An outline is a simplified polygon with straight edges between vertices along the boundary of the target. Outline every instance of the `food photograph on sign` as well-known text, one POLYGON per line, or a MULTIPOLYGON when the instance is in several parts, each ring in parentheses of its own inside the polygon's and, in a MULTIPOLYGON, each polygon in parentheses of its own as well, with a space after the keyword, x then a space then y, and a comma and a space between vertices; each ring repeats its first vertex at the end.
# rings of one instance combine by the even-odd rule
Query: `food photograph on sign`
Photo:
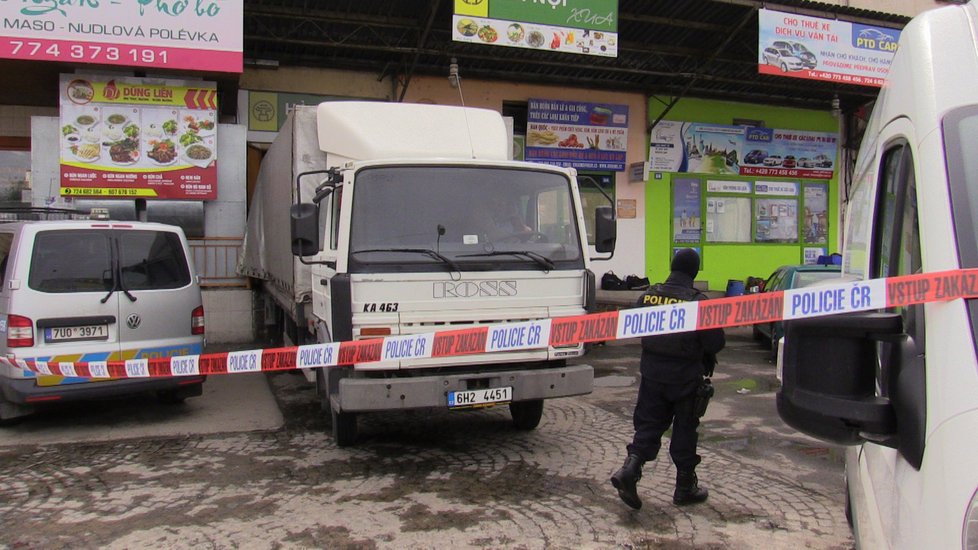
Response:
POLYGON ((216 96, 211 88, 187 87, 182 80, 161 84, 157 81, 132 77, 108 80, 71 78, 62 77, 61 136, 62 193, 66 195, 117 195, 165 198, 214 198, 216 191, 217 135, 217 104, 210 105, 200 99, 216 96))

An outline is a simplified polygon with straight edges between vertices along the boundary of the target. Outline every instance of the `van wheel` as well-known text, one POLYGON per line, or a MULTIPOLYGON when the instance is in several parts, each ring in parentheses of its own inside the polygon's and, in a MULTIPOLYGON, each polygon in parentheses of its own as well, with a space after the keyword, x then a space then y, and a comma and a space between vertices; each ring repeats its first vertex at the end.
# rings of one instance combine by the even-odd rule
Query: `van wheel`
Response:
POLYGON ((334 408, 331 413, 332 423, 332 432, 335 443, 339 447, 347 447, 353 445, 356 441, 358 435, 357 430, 357 417, 356 413, 348 412, 337 412, 334 408))
POLYGON ((33 408, 18 405, 5 400, 0 393, 0 426, 9 426, 17 424, 26 416, 33 412, 33 408))
POLYGON ((510 403, 509 407, 514 425, 517 429, 527 431, 535 429, 539 424, 542 416, 544 401, 541 399, 526 401, 510 403))
POLYGON ((185 386, 175 389, 157 391, 157 399, 159 403, 169 405, 174 405, 183 403, 188 398, 202 395, 202 384, 193 384, 195 385, 185 386))

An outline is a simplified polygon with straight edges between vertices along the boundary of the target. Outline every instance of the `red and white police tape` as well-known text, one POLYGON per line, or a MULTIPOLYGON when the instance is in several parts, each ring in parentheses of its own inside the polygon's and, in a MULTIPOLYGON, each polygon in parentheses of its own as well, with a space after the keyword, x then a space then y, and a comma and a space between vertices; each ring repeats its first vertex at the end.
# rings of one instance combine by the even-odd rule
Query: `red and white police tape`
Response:
POLYGON ((850 282, 694 302, 683 302, 576 316, 371 339, 270 349, 263 349, 151 359, 87 362, 55 362, 0 358, 3 362, 40 374, 95 378, 141 378, 262 372, 338 366, 360 363, 431 358, 504 351, 539 349, 585 343, 754 324, 978 297, 978 268, 850 282))

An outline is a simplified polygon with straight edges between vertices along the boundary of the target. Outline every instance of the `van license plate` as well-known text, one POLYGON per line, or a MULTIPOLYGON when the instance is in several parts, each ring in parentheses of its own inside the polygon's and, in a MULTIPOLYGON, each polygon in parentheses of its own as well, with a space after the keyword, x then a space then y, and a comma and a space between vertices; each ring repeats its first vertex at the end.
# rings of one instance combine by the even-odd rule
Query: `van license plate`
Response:
POLYGON ((512 387, 502 387, 464 391, 459 391, 449 392, 448 397, 448 408, 453 409, 483 407, 492 406, 498 404, 507 403, 512 401, 512 387))
POLYGON ((61 342, 72 341, 95 340, 107 340, 108 336, 108 332, 107 325, 81 325, 83 326, 65 327, 51 327, 45 328, 45 338, 46 342, 61 342))

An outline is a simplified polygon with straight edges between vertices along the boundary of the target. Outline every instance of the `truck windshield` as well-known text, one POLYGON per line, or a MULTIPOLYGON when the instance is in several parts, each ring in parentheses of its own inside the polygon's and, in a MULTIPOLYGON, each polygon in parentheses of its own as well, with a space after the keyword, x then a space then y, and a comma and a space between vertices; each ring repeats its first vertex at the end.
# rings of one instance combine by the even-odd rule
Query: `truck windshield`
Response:
POLYGON ((569 177, 549 171, 494 167, 442 166, 369 167, 357 173, 354 187, 350 241, 350 272, 377 271, 445 271, 446 259, 462 270, 542 270, 583 268, 583 256, 569 177), (425 250, 433 253, 404 254, 412 250, 425 250))

